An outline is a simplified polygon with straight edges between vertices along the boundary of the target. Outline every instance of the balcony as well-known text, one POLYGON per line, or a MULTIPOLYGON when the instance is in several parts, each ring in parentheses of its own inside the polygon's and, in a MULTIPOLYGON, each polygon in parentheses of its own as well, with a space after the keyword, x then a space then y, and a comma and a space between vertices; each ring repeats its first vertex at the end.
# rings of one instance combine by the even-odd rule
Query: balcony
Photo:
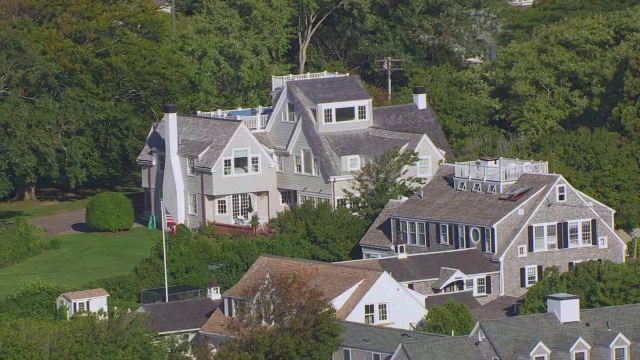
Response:
POLYGON ((461 162, 455 163, 455 178, 473 180, 497 182, 512 182, 517 181, 520 176, 525 173, 548 174, 548 162, 523 160, 519 159, 495 158, 483 158, 476 161, 461 162))
POLYGON ((349 76, 349 74, 341 74, 337 72, 328 72, 324 72, 316 73, 310 73, 295 75, 291 74, 283 76, 272 76, 272 91, 277 89, 283 87, 286 82, 291 81, 303 80, 316 79, 330 78, 335 77, 349 76))
POLYGON ((217 119, 239 120, 243 121, 248 128, 252 130, 264 130, 272 113, 273 109, 269 107, 262 107, 260 106, 256 108, 240 108, 233 110, 218 110, 211 112, 205 112, 197 111, 197 116, 219 118, 217 119))

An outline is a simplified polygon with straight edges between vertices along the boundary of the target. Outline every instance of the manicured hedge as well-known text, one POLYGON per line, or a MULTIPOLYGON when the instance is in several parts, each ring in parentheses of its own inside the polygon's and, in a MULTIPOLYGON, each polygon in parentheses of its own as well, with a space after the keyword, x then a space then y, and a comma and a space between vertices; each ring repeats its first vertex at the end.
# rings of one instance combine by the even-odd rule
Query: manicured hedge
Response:
POLYGON ((113 192, 103 192, 91 199, 86 209, 86 224, 97 231, 114 232, 128 230, 133 226, 134 216, 134 210, 131 202, 124 194, 113 192))

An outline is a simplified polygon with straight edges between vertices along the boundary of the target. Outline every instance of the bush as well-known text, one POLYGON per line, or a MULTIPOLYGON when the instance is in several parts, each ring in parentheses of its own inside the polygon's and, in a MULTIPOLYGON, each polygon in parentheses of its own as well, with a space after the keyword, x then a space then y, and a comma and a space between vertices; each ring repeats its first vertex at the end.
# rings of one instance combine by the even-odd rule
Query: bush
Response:
POLYGON ((45 245, 45 249, 48 250, 55 250, 60 248, 61 246, 61 240, 57 238, 53 238, 45 245))
POLYGON ((636 242, 640 244, 640 238, 635 238, 635 237, 627 243, 627 254, 632 257, 640 255, 640 251, 636 248, 636 242))
POLYGON ((28 222, 23 218, 19 218, 12 224, 0 226, 0 268, 20 262, 29 257, 34 256, 42 252, 44 246, 42 241, 43 233, 42 229, 28 222))
POLYGON ((103 192, 91 199, 86 209, 86 224, 97 231, 103 231, 112 232, 128 230, 133 226, 134 212, 131 202, 127 197, 120 193, 110 192, 103 192))

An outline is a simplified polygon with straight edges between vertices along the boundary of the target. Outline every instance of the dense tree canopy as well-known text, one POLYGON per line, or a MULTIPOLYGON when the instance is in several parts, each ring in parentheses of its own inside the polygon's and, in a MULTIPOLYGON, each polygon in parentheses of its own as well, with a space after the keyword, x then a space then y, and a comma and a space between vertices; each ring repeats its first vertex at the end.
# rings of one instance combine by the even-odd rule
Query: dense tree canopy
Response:
POLYGON ((449 298, 443 305, 435 306, 430 309, 428 314, 425 318, 423 327, 420 329, 422 331, 447 335, 454 335, 458 336, 470 334, 476 322, 470 309, 467 305, 457 302, 453 298, 449 298))

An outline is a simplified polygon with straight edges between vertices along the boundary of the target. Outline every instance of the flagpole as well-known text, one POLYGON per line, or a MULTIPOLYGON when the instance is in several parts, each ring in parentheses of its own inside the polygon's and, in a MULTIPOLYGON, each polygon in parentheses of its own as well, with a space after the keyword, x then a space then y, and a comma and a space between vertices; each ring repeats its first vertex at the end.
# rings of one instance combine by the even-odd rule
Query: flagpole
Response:
POLYGON ((163 252, 164 268, 165 290, 165 302, 169 302, 168 285, 167 266, 166 243, 165 231, 166 223, 166 210, 164 206, 163 200, 161 197, 162 220, 162 230, 163 252))

